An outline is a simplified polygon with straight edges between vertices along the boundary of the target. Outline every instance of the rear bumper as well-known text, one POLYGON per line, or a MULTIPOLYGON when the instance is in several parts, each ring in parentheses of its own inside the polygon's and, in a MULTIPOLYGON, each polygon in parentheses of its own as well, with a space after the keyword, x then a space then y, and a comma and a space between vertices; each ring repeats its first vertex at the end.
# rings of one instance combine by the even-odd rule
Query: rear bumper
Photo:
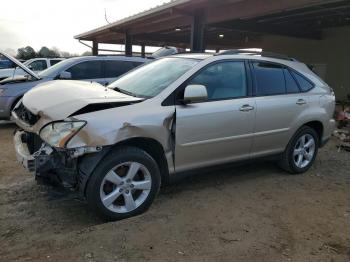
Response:
POLYGON ((324 133, 322 138, 320 142, 320 147, 322 147, 327 144, 327 143, 330 139, 335 129, 336 125, 336 121, 334 119, 330 119, 328 123, 328 125, 329 126, 325 127, 323 134, 324 133))
POLYGON ((322 141, 320 143, 320 148, 321 148, 327 144, 330 139, 331 138, 326 138, 322 139, 322 141))

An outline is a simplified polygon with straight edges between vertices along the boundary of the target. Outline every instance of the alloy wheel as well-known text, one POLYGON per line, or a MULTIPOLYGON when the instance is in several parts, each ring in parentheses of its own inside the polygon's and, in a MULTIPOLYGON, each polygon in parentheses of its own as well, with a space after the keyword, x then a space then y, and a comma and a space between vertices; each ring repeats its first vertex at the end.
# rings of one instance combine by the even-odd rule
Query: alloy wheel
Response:
POLYGON ((151 190, 152 184, 152 178, 148 169, 143 165, 137 162, 125 162, 114 167, 107 173, 102 181, 100 188, 100 196, 102 204, 108 209, 113 212, 120 213, 127 213, 133 211, 145 202, 151 190))
POLYGON ((304 168, 310 164, 313 159, 315 152, 315 140, 313 136, 309 134, 303 134, 298 140, 294 148, 293 155, 294 164, 299 168, 304 168))

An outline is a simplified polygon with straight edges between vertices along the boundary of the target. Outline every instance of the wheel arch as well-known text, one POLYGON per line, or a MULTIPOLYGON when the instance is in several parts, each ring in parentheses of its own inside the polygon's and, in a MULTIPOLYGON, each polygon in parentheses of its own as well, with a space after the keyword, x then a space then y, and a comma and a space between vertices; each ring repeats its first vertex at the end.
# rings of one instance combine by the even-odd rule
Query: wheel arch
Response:
POLYGON ((167 160, 165 155, 165 151, 163 147, 160 142, 152 138, 142 137, 133 137, 135 138, 130 138, 128 139, 115 144, 112 148, 114 148, 122 146, 130 146, 139 148, 143 150, 149 154, 156 162, 159 168, 162 183, 167 183, 169 179, 169 172, 167 160))
POLYGON ((82 197, 85 197, 86 189, 91 176, 94 171, 98 165, 110 152, 119 147, 125 146, 129 146, 139 148, 143 150, 151 156, 156 162, 159 168, 161 176, 161 183, 166 185, 169 181, 169 173, 168 164, 163 146, 156 140, 151 138, 141 137, 136 137, 121 141, 113 145, 104 147, 100 152, 93 154, 89 154, 82 156, 79 160, 79 177, 78 182, 79 186, 79 190, 82 197))
POLYGON ((315 130, 318 135, 319 143, 320 144, 321 144, 324 130, 324 126, 322 122, 317 120, 312 120, 314 121, 310 121, 303 124, 302 126, 307 126, 315 130))

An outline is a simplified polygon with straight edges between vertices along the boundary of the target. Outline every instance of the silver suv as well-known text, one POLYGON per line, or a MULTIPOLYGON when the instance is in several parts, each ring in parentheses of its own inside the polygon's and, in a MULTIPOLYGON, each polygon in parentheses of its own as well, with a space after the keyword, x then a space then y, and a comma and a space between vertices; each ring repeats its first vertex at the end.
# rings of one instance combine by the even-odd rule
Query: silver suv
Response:
POLYGON ((178 174, 190 170, 237 161, 275 155, 282 168, 293 174, 303 173, 309 169, 314 161, 318 150, 330 137, 334 126, 333 113, 335 105, 335 98, 332 89, 302 63, 286 57, 265 53, 242 53, 238 51, 228 51, 217 55, 201 54, 184 54, 159 59, 138 68, 121 77, 106 88, 89 83, 61 82, 51 82, 27 92, 11 114, 21 129, 14 136, 15 147, 19 161, 29 170, 35 172, 37 178, 59 181, 64 187, 77 190, 88 202, 90 206, 107 219, 114 220, 126 218, 144 212, 152 203, 161 185, 168 182, 178 174))

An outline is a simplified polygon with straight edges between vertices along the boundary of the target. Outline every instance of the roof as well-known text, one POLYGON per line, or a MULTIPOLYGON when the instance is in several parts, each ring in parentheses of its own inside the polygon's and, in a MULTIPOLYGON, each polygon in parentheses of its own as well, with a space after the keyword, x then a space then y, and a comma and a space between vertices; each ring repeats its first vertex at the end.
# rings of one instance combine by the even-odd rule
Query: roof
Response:
POLYGON ((175 7, 181 4, 186 3, 192 1, 190 0, 171 0, 171 1, 155 7, 125 18, 106 25, 80 34, 73 37, 76 39, 79 39, 85 36, 104 30, 112 28, 116 26, 128 23, 128 22, 137 20, 151 14, 162 11, 169 8, 175 7))
POLYGON ((350 0, 295 0, 291 1, 269 0, 222 0, 218 1, 212 0, 175 0, 137 14, 75 36, 76 39, 90 41, 97 43, 124 44, 127 36, 131 37, 133 45, 163 46, 167 45, 185 48, 190 48, 193 21, 202 21, 205 25, 205 45, 207 49, 217 49, 244 48, 261 46, 263 35, 267 34, 318 40, 323 38, 323 30, 330 27, 350 25, 350 0))
POLYGON ((215 54, 203 53, 181 53, 183 54, 178 54, 171 56, 173 57, 186 58, 202 60, 206 59, 214 55, 215 54))

